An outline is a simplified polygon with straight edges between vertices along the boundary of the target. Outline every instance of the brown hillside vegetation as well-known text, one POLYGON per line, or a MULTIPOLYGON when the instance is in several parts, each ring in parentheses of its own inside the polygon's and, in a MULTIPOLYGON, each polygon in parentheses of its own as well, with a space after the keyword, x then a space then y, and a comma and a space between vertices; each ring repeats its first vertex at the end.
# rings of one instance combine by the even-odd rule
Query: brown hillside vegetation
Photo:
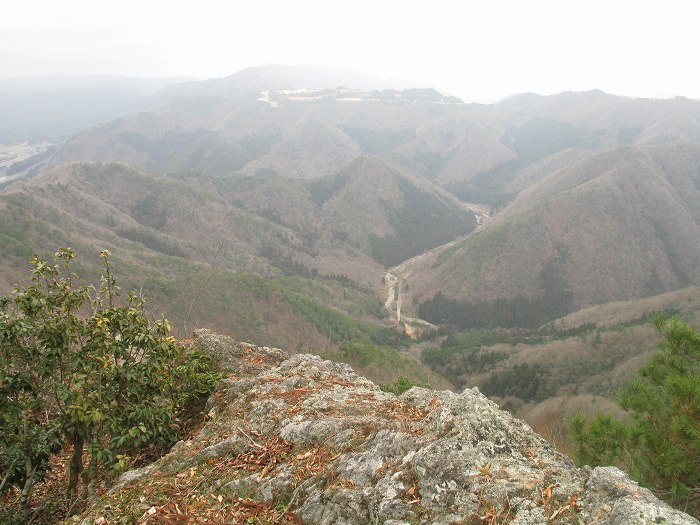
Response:
POLYGON ((630 381, 635 372, 659 351, 658 344, 662 339, 649 320, 652 314, 662 311, 672 312, 688 320, 690 326, 700 326, 700 294, 696 286, 639 300, 611 303, 585 309, 555 321, 538 332, 529 334, 468 331, 451 335, 437 347, 424 346, 422 359, 435 370, 449 377, 458 388, 475 385, 506 408, 532 425, 534 429, 566 453, 571 452, 568 427, 574 412, 591 415, 603 412, 622 414, 613 402, 616 392, 630 381))
POLYGON ((564 92, 557 95, 543 96, 532 94, 516 95, 498 104, 523 117, 534 114, 540 117, 571 124, 586 132, 589 144, 597 149, 609 147, 619 144, 658 144, 700 140, 700 114, 697 101, 682 97, 665 100, 621 97, 608 94, 598 90, 585 92, 564 92))
MULTIPOLYGON (((76 185, 86 204, 96 196, 131 217, 118 221, 121 233, 134 243, 148 235, 150 244, 176 242, 189 258, 201 260, 193 251, 216 253, 222 243, 227 266, 269 276, 294 269, 344 275, 378 288, 383 266, 391 266, 471 230, 468 216, 459 214, 432 183, 444 186, 460 198, 499 211, 490 226, 441 257, 435 266, 414 273, 409 286, 417 304, 441 292, 445 297, 479 304, 499 299, 541 310, 536 301, 552 304, 529 324, 537 324, 589 305, 656 294, 698 281, 698 222, 697 147, 700 103, 686 99, 658 100, 617 97, 597 91, 546 96, 522 94, 493 105, 464 104, 429 89, 378 89, 370 77, 324 68, 269 66, 248 69, 226 78, 174 86, 153 97, 150 110, 89 129, 61 147, 31 172, 41 177, 51 167, 62 171, 65 163, 91 161, 122 163, 145 174, 140 182, 116 177, 112 184, 86 173, 76 185), (422 192, 420 206, 407 193, 422 192)), ((55 198, 57 208, 68 208, 67 193, 55 198)))
POLYGON ((340 173, 308 183, 298 181, 209 178, 194 174, 167 177, 143 172, 121 164, 76 163, 53 169, 34 179, 26 189, 16 188, 8 194, 8 198, 26 200, 25 209, 36 202, 37 216, 60 226, 66 237, 80 231, 80 239, 107 239, 132 246, 136 243, 162 254, 204 262, 217 258, 218 264, 233 270, 253 271, 265 276, 274 276, 290 271, 338 275, 345 274, 363 283, 378 284, 383 258, 401 260, 469 231, 474 227, 473 214, 460 206, 453 197, 427 181, 416 179, 375 158, 357 161, 340 173))
POLYGON ((342 90, 323 90, 300 103, 290 95, 277 94, 279 107, 259 101, 261 91, 275 89, 260 83, 238 82, 235 76, 217 81, 221 87, 228 82, 230 91, 214 89, 212 84, 193 86, 190 92, 171 101, 164 95, 166 102, 150 111, 96 127, 74 138, 61 149, 52 161, 53 165, 85 160, 123 162, 145 170, 161 173, 196 170, 208 175, 256 175, 269 171, 286 178, 312 178, 330 174, 362 154, 378 154, 390 160, 394 160, 429 177, 446 181, 465 178, 464 169, 474 174, 512 158, 513 154, 499 139, 505 128, 485 107, 435 101, 416 102, 396 95, 401 92, 363 92, 361 102, 341 101, 345 96, 342 90))
POLYGON ((550 326, 555 330, 568 330, 585 325, 592 325, 603 328, 607 328, 650 316, 655 312, 664 311, 678 311, 688 315, 700 312, 700 289, 696 285, 679 290, 641 299, 626 301, 618 301, 583 309, 563 317, 554 321, 550 326))
POLYGON ((562 280, 557 285, 571 293, 573 298, 572 309, 619 299, 638 298, 686 286, 700 279, 700 228, 697 223, 700 206, 700 174, 697 169, 700 158, 700 148, 696 144, 647 148, 622 148, 590 157, 555 172, 521 193, 487 228, 424 264, 410 289, 418 301, 429 299, 439 290, 447 297, 475 302, 522 297, 533 300, 541 293, 544 283, 555 269, 562 280))

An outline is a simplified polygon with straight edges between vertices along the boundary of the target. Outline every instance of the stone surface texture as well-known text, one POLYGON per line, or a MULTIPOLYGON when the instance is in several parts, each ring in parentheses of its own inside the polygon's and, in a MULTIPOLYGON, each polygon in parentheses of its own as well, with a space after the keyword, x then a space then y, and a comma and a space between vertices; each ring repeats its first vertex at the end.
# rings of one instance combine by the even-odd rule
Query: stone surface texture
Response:
MULTIPOLYGON (((106 522, 116 494, 128 500, 128 493, 168 479, 176 484, 190 476, 193 490, 179 490, 173 501, 185 494, 202 493, 215 504, 255 502, 279 509, 280 522, 325 525, 381 524, 385 525, 506 523, 521 524, 698 524, 697 520, 666 505, 614 467, 578 468, 524 423, 501 410, 475 388, 458 393, 414 387, 399 397, 383 392, 370 381, 355 374, 349 366, 302 354, 288 357, 281 350, 257 347, 200 329, 194 342, 211 355, 227 375, 208 402, 208 422, 191 440, 179 442, 169 453, 147 469, 129 473, 112 490, 112 499, 97 502, 82 523, 106 522)), ((144 512, 141 523, 157 517, 166 505, 141 496, 144 512)), ((195 504, 181 501, 178 511, 195 504)))

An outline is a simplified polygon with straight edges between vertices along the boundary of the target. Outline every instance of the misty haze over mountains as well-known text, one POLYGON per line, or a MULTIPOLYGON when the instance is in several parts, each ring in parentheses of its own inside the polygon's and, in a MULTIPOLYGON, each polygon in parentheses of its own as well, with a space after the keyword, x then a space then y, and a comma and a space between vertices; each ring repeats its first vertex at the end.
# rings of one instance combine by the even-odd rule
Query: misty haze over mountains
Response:
MULTIPOLYGON (((364 73, 338 68, 269 65, 245 70, 225 78, 197 82, 101 77, 52 77, 1 81, 5 106, 1 133, 15 142, 66 139, 78 128, 103 121, 60 144, 50 157, 14 176, 31 175, 29 187, 15 186, 10 193, 22 193, 62 181, 73 191, 88 192, 90 176, 79 184, 67 184, 93 163, 119 163, 109 170, 149 179, 149 184, 175 186, 177 178, 203 178, 222 206, 250 216, 256 227, 235 222, 216 232, 243 263, 226 262, 233 270, 244 269, 271 276, 281 269, 261 254, 269 248, 311 271, 346 274, 355 281, 377 288, 381 270, 473 231, 475 223, 467 202, 493 213, 493 219, 477 233, 446 251, 433 253, 415 266, 421 277, 408 289, 414 307, 436 295, 479 309, 492 300, 538 302, 548 294, 557 306, 526 325, 533 327, 584 306, 670 291, 698 282, 700 261, 697 223, 698 175, 696 166, 700 139, 700 103, 682 98, 662 100, 624 98, 597 91, 546 96, 519 94, 492 105, 467 104, 428 88, 388 83, 364 73), (253 231, 241 234, 240 230, 265 228, 267 240, 253 231)), ((99 199, 112 199, 109 223, 135 223, 149 233, 180 245, 191 235, 202 239, 193 220, 181 222, 161 190, 134 192, 127 182, 118 182, 122 195, 106 194, 99 199), (140 219, 137 210, 146 215, 164 214, 158 221, 140 219)), ((90 191, 90 201, 119 176, 113 175, 90 191)), ((55 208, 72 215, 66 201, 49 194, 55 208)), ((204 246, 183 247, 183 253, 197 261, 204 246)), ((104 164, 93 164, 96 173, 107 169, 104 164)), ((180 212, 192 207, 186 198, 180 212)))
POLYGON ((247 88, 283 89, 290 86, 304 86, 334 88, 346 84, 365 90, 427 87, 407 81, 380 79, 372 75, 348 69, 313 66, 293 66, 270 65, 259 68, 250 68, 230 77, 199 82, 184 78, 139 78, 103 75, 51 75, 0 79, 0 139, 4 142, 27 140, 64 140, 81 129, 115 118, 150 109, 169 100, 190 95, 201 96, 223 96, 247 88))
POLYGON ((298 350, 342 349, 350 341, 403 348, 404 365, 433 384, 478 385, 491 395, 511 401, 513 410, 570 394, 607 397, 654 348, 654 339, 638 320, 658 309, 677 310, 697 321, 700 307, 696 286, 700 280, 700 102, 687 99, 633 99, 596 91, 514 95, 495 104, 469 104, 431 88, 337 68, 266 65, 208 81, 91 77, 0 80, 0 142, 6 145, 46 142, 53 148, 7 165, 0 174, 0 285, 4 292, 25 275, 25 262, 34 252, 48 257, 60 246, 70 245, 85 255, 83 274, 93 276, 100 249, 112 251, 125 288, 139 288, 184 334, 203 324, 241 339, 298 350), (517 384, 516 374, 529 378, 533 391, 501 389, 501 383, 517 384), (626 344, 603 317, 608 316, 625 329, 626 344), (474 330, 494 333, 473 346, 474 330))

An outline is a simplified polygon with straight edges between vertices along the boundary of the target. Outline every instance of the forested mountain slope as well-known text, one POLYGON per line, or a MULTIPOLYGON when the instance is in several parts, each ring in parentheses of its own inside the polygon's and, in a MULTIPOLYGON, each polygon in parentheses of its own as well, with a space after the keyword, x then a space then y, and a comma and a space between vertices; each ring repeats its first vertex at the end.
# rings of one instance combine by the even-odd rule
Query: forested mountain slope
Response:
MULTIPOLYGON (((476 226, 471 208, 491 210, 494 218, 468 239, 411 269, 404 309, 438 322, 466 326, 538 326, 587 305, 657 294, 698 282, 700 263, 698 235, 698 154, 700 103, 686 99, 658 100, 617 97, 597 91, 546 96, 522 94, 492 105, 467 104, 429 88, 390 86, 367 75, 334 69, 269 65, 245 70, 228 77, 171 86, 149 97, 148 110, 85 130, 23 174, 32 182, 10 186, 2 197, 22 204, 4 208, 9 221, 38 220, 61 227, 56 239, 79 239, 94 247, 106 239, 131 251, 142 250, 198 264, 216 264, 233 271, 248 271, 267 278, 284 274, 344 276, 379 293, 384 269, 471 232, 476 226), (30 217, 15 218, 16 209, 30 217)), ((4 234, 2 264, 13 275, 15 251, 53 250, 44 242, 22 240, 39 226, 4 234)))
MULTIPOLYGON (((525 190, 482 231, 425 263, 411 290, 419 302, 430 300, 437 291, 447 298, 473 304, 503 300, 503 315, 507 316, 515 301, 543 308, 541 312, 529 311, 530 318, 513 321, 514 325, 537 326, 552 318, 588 305, 647 296, 697 283, 700 278, 700 145, 688 143, 672 146, 623 147, 587 157, 567 167, 561 168, 525 190)), ((457 322, 467 326, 471 321, 464 318, 466 309, 439 301, 426 302, 422 311, 429 320, 451 315, 444 309, 453 309, 461 318, 457 322)))

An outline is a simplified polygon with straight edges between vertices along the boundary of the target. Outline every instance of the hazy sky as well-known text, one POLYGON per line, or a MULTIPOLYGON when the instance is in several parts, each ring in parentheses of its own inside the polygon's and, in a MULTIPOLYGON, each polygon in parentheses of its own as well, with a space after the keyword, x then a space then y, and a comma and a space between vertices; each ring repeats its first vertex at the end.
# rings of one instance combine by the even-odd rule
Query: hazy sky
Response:
POLYGON ((269 63, 333 65, 363 70, 385 78, 402 78, 428 84, 469 101, 494 101, 509 94, 530 91, 546 94, 567 90, 601 89, 616 94, 653 97, 679 95, 700 98, 700 0, 453 0, 293 0, 0 0, 0 78, 53 73, 98 73, 143 76, 187 76, 201 78, 226 76, 246 67, 269 63))

